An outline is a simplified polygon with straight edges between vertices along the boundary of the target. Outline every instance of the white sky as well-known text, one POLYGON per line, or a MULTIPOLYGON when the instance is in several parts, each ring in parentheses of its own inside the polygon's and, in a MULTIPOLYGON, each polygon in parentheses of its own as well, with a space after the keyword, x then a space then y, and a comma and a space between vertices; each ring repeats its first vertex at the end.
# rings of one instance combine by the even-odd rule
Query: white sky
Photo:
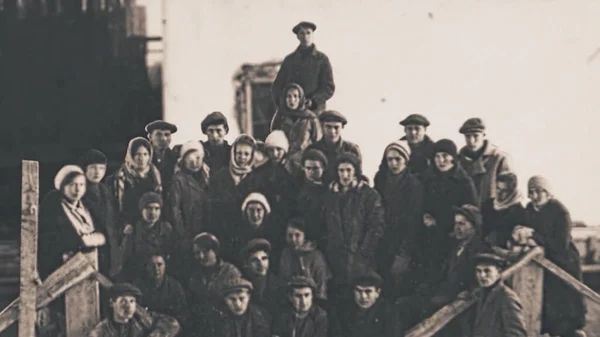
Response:
MULTIPOLYGON (((409 113, 420 112, 433 122, 428 132, 434 139, 451 138, 461 147, 465 142, 457 130, 466 117, 482 117, 488 126, 488 134, 492 141, 511 154, 523 189, 530 175, 542 173, 553 182, 556 196, 566 204, 574 218, 593 224, 600 224, 600 215, 596 210, 595 191, 600 188, 595 130, 600 120, 600 54, 593 60, 588 60, 600 47, 600 0, 516 0, 512 1, 442 0, 382 0, 360 1, 306 0, 300 1, 168 0, 165 42, 168 91, 165 118, 178 124, 181 131, 174 136, 176 142, 201 138, 200 122, 207 113, 218 110, 228 113, 233 122, 234 91, 231 77, 241 64, 282 58, 298 45, 290 28, 301 19, 316 22, 315 44, 331 58, 337 88, 334 98, 328 102, 328 107, 342 112, 350 119, 343 137, 360 145, 365 159, 364 171, 373 177, 386 143, 403 135, 398 122, 409 113)), ((138 4, 147 6, 149 35, 162 35, 160 0, 138 0, 138 4)), ((228 138, 234 138, 236 130, 228 138)))

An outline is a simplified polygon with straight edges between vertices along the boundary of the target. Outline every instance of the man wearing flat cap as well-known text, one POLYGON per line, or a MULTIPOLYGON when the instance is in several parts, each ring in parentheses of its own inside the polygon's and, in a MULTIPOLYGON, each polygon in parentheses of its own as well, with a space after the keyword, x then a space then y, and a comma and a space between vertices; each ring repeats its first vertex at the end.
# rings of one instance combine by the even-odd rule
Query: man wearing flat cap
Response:
POLYGON ((170 149, 171 139, 171 135, 177 132, 177 127, 173 124, 160 120, 156 120, 146 125, 145 129, 148 138, 153 148, 152 162, 157 168, 161 174, 162 183, 165 188, 162 189, 166 193, 170 184, 175 168, 177 161, 177 155, 170 149))
POLYGON ((88 335, 88 337, 159 337, 173 337, 177 336, 180 330, 179 323, 172 317, 162 314, 150 312, 151 323, 149 327, 147 322, 142 323, 135 315, 137 309, 138 301, 141 298, 142 294, 138 288, 128 283, 116 283, 109 290, 109 304, 112 309, 111 316, 100 322, 88 335))
MULTIPOLYGON (((425 116, 418 114, 411 114, 399 123, 399 124, 404 127, 405 136, 400 139, 408 141, 411 151, 410 158, 408 164, 410 172, 418 178, 431 166, 434 154, 434 142, 427 134, 427 127, 431 124, 425 116)), ((383 161, 381 165, 386 165, 383 161)))
POLYGON ((465 136, 466 146, 461 149, 458 156, 459 163, 473 180, 477 189, 479 198, 479 205, 483 205, 488 200, 496 197, 496 178, 502 173, 512 171, 510 157, 487 139, 486 130, 486 126, 481 118, 470 118, 464 122, 458 131, 465 136))
POLYGON ((231 154, 231 146, 225 138, 229 131, 228 119, 218 110, 207 115, 201 124, 202 133, 207 136, 207 140, 202 142, 205 153, 205 162, 213 172, 228 166, 231 154))
POLYGON ((285 86, 291 83, 299 84, 304 90, 306 99, 306 107, 316 113, 317 115, 326 109, 326 101, 330 99, 333 95, 335 90, 332 68, 328 57, 322 52, 317 50, 312 40, 313 34, 317 27, 314 23, 308 22, 299 22, 292 30, 300 42, 298 48, 293 52, 285 57, 276 78, 273 83, 271 88, 271 92, 274 102, 278 106, 282 100, 283 90, 285 86))

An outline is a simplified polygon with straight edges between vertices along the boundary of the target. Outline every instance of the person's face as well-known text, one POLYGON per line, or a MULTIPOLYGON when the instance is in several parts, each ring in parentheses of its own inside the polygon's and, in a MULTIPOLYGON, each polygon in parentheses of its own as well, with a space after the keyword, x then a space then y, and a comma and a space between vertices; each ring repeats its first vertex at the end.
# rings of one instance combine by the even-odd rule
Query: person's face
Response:
POLYGON ((451 170, 454 166, 454 162, 453 158, 450 154, 443 152, 439 152, 434 155, 434 162, 439 171, 444 172, 451 170))
POLYGON ((117 322, 126 322, 133 318, 134 314, 136 310, 136 304, 137 302, 135 296, 120 296, 115 299, 110 301, 110 305, 113 309, 113 316, 117 322))
POLYGON ((249 302, 250 296, 247 290, 243 290, 241 291, 235 292, 228 294, 225 298, 226 305, 231 314, 236 316, 240 316, 244 315, 247 309, 249 302))
POLYGON ((351 184, 356 178, 356 173, 353 165, 349 163, 340 163, 338 167, 339 182, 343 187, 347 187, 351 185, 351 184))
POLYGON ((286 240, 287 244, 293 249, 297 249, 304 245, 305 241, 305 233, 302 231, 298 229, 291 226, 287 226, 286 240))
POLYGON ((290 300, 294 309, 296 313, 304 313, 308 312, 311 308, 313 303, 313 291, 309 286, 304 288, 294 288, 290 296, 290 300))
POLYGON ((253 150, 252 146, 251 146, 247 144, 236 144, 235 150, 234 154, 236 163, 241 166, 248 166, 252 157, 253 150))
POLYGON ((549 201, 551 197, 549 193, 544 189, 540 188, 530 188, 528 191, 528 196, 536 207, 538 207, 538 208, 543 206, 549 201))
POLYGON ((87 179, 92 183, 98 183, 104 178, 106 171, 106 165, 97 163, 98 164, 91 164, 86 167, 86 171, 85 174, 87 179))
POLYGON ((300 100, 300 94, 298 90, 294 88, 287 90, 285 100, 286 98, 286 105, 288 109, 292 110, 296 110, 299 108, 300 100))
POLYGON ((496 185, 496 197, 499 201, 505 200, 509 197, 512 191, 511 191, 508 183, 506 182, 497 182, 496 185))
POLYGON ((250 272, 251 273, 256 276, 263 276, 267 275, 269 268, 269 258, 268 254, 264 251, 259 251, 254 253, 248 258, 247 262, 247 266, 250 272))
POLYGON ((475 228, 471 223, 464 215, 460 214, 455 214, 454 229, 454 236, 457 240, 462 241, 467 241, 475 235, 475 228))
POLYGON ((71 202, 76 202, 80 200, 84 195, 86 191, 86 178, 82 175, 78 175, 69 183, 64 186, 63 191, 64 196, 71 202))
POLYGON ((171 135, 171 131, 169 130, 153 130, 151 134, 150 135, 150 141, 153 147, 159 149, 164 149, 170 146, 172 136, 171 135))
POLYGON ((476 267, 476 278, 479 286, 486 288, 491 286, 495 284, 499 280, 501 276, 501 272, 498 267, 494 265, 482 264, 478 264, 476 267))
POLYGON ((227 133, 224 124, 220 124, 216 125, 211 125, 206 128, 206 132, 207 136, 209 142, 215 144, 221 144, 224 142, 224 138, 227 133))
POLYGON ((485 142, 485 134, 482 132, 471 132, 473 133, 469 133, 465 134, 466 147, 472 151, 476 151, 480 150, 483 146, 485 142))
POLYGON ((283 148, 275 147, 268 147, 267 150, 267 154, 270 160, 277 163, 281 162, 286 153, 284 149, 283 148))
POLYGON ((307 47, 313 44, 313 30, 310 28, 306 27, 302 27, 298 30, 297 35, 297 37, 301 45, 307 47))
POLYGON ((199 261, 200 264, 205 267, 210 267, 214 266, 217 262, 217 258, 216 254, 214 250, 205 248, 206 247, 201 247, 195 244, 193 246, 193 250, 194 258, 199 261))
POLYGON ((166 271, 166 263, 163 256, 152 256, 148 262, 146 266, 147 272, 149 277, 154 280, 159 281, 163 281, 166 271))
POLYGON ((150 158, 150 153, 146 147, 144 146, 139 146, 135 153, 134 154, 133 159, 138 168, 145 168, 149 165, 151 157, 150 158))
POLYGON ((156 203, 148 203, 142 210, 142 216, 145 222, 150 223, 148 224, 153 224, 157 221, 158 221, 161 215, 161 208, 160 204, 156 203))
POLYGON ((393 174, 398 174, 404 171, 407 166, 407 162, 405 158, 400 154, 400 152, 394 149, 387 150, 386 157, 387 163, 389 171, 393 174))
POLYGON ((354 289, 354 296, 355 302, 360 308, 364 309, 368 309, 372 307, 376 302, 380 295, 380 289, 373 286, 363 286, 357 285, 354 289))
POLYGON ((341 131, 343 128, 343 126, 341 122, 334 122, 328 121, 330 122, 325 122, 323 123, 323 127, 324 135, 326 139, 332 142, 338 142, 341 136, 341 131))
POLYGON ((263 222, 265 217, 265 212, 266 214, 264 207, 261 203, 256 202, 252 202, 247 205, 246 212, 247 217, 249 222, 253 227, 257 227, 261 226, 263 222))
POLYGON ((184 164, 186 168, 192 172, 197 172, 201 170, 203 165, 203 158, 204 160, 202 153, 199 151, 193 151, 185 155, 184 162, 184 164))
POLYGON ((304 165, 304 169, 305 177, 309 180, 315 182, 319 182, 322 180, 324 169, 323 165, 320 161, 314 160, 305 160, 304 165))
POLYGON ((406 125, 404 128, 405 133, 407 141, 412 144, 417 144, 423 141, 426 134, 426 127, 425 127, 421 125, 406 125))

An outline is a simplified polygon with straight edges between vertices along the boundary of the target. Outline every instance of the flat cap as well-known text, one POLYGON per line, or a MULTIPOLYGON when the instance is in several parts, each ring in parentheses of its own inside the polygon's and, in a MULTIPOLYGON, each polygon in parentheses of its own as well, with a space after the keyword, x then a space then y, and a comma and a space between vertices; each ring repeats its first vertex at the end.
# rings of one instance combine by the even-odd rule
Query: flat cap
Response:
POLYGON ((482 119, 480 118, 468 118, 463 124, 460 128, 459 131, 461 134, 465 134, 477 132, 481 132, 485 131, 485 125, 482 119))
POLYGON ((148 134, 155 130, 168 130, 172 133, 173 133, 177 132, 177 128, 178 127, 173 124, 166 122, 162 120, 156 120, 146 125, 145 130, 148 134))
POLYGON ((290 281, 288 283, 288 287, 289 289, 309 287, 314 290, 317 288, 315 281, 312 278, 301 275, 296 275, 291 277, 290 281))
POLYGON ((256 238, 249 241, 240 251, 240 257, 244 260, 248 258, 252 254, 259 251, 264 251, 268 254, 272 253, 271 252, 271 245, 269 241, 263 238, 256 238))
POLYGON ((480 230, 483 223, 483 218, 481 213, 478 207, 470 204, 466 204, 459 207, 453 206, 454 214, 460 214, 464 216, 471 222, 473 226, 480 230))
POLYGON ((132 296, 138 299, 142 296, 142 292, 135 286, 129 283, 117 283, 109 288, 109 296, 112 300, 122 296, 132 296))
POLYGON ((508 262, 507 260, 495 254, 489 253, 481 253, 476 255, 474 259, 474 263, 475 265, 480 264, 488 264, 497 266, 501 268, 503 268, 507 266, 508 262))
POLYGON ((206 134, 208 126, 215 125, 223 124, 226 132, 229 132, 229 128, 227 118, 220 112, 218 110, 207 115, 201 123, 201 129, 204 134, 206 134))
POLYGON ((300 22, 292 28, 292 32, 295 34, 297 34, 300 29, 303 28, 309 28, 313 30, 314 32, 317 28, 316 25, 314 23, 306 21, 301 21, 303 22, 300 22))
POLYGON ((246 290, 250 293, 253 289, 253 286, 251 282, 241 277, 233 277, 224 281, 221 287, 221 295, 225 296, 233 292, 242 290, 246 290))
POLYGON ((353 277, 352 284, 354 286, 367 286, 365 287, 373 286, 377 288, 381 288, 383 284, 383 280, 381 276, 373 270, 368 270, 366 273, 359 275, 354 278, 353 277))
POLYGON ((426 127, 430 125, 430 123, 426 117, 422 115, 418 114, 410 114, 410 115, 400 122, 399 124, 403 126, 412 125, 420 125, 426 127))
POLYGON ((343 124, 341 125, 345 125, 347 124, 347 120, 345 116, 339 112, 337 111, 331 110, 327 110, 322 112, 321 112, 318 117, 321 123, 322 122, 339 122, 343 124))

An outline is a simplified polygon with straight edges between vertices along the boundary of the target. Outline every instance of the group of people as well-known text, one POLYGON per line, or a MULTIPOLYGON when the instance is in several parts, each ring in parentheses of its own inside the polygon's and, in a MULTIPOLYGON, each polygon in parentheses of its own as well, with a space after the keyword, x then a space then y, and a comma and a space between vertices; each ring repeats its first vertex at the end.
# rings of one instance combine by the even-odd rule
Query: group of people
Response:
MULTIPOLYGON (((118 282, 101 296, 109 303, 103 309, 104 319, 89 336, 289 337, 362 336, 403 336, 410 328, 455 299, 469 297, 477 286, 483 288, 472 309, 449 324, 439 334, 443 336, 527 336, 519 297, 501 280, 502 271, 530 246, 543 246, 548 259, 581 280, 580 259, 570 235, 572 223, 567 209, 555 197, 549 180, 537 175, 528 180, 529 205, 525 206, 508 156, 487 139, 485 123, 479 118, 469 118, 459 129, 467 144, 460 150, 450 139, 433 140, 427 135, 428 119, 416 113, 401 120, 405 136, 386 145, 374 182, 363 174, 360 146, 342 138, 348 119, 342 113, 324 108, 334 89, 329 61, 310 41, 316 25, 303 21, 292 29, 302 44, 285 60, 272 88, 279 107, 271 123, 271 132, 264 142, 242 133, 231 145, 224 139, 230 130, 226 117, 218 111, 208 114, 200 126, 207 139, 190 141, 171 148, 171 137, 178 127, 162 120, 146 125, 147 138, 131 139, 122 165, 106 179, 107 157, 96 149, 84 154, 77 165, 66 165, 55 175, 55 189, 45 197, 40 208, 39 273, 44 279, 76 252, 98 250, 100 272, 118 282), (150 309, 154 322, 149 327, 136 321, 136 305, 150 309)), ((544 274, 542 333, 565 337, 584 336, 585 310, 582 296, 551 274, 544 274)))

